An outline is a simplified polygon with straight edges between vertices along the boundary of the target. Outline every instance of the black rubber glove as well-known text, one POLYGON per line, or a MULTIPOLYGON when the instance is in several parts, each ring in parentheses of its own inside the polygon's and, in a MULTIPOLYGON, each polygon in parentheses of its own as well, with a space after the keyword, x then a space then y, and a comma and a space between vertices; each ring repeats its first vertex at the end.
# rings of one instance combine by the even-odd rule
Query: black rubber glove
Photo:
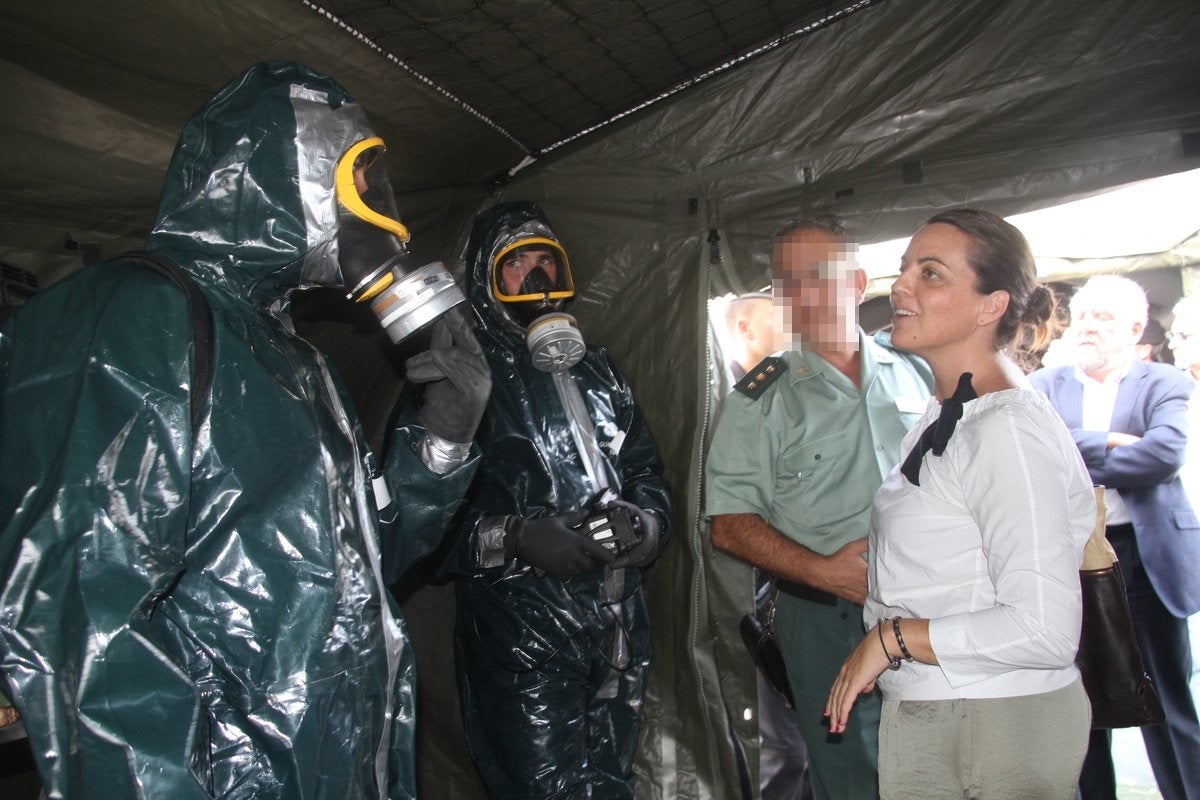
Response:
POLYGON ((657 514, 641 508, 635 504, 619 499, 614 499, 608 502, 608 507, 619 506, 626 509, 637 522, 642 539, 628 551, 616 559, 612 565, 614 568, 647 566, 657 557, 660 548, 661 524, 657 514))
POLYGON ((554 577, 564 579, 576 576, 612 562, 615 554, 575 528, 590 514, 585 510, 556 516, 532 519, 512 518, 505 540, 506 558, 517 556, 554 577))
POLYGON ((426 384, 420 418, 428 432, 448 442, 466 444, 472 441, 486 407, 491 388, 491 373, 481 348, 463 315, 452 309, 433 324, 431 348, 411 358, 405 363, 409 381, 426 384))

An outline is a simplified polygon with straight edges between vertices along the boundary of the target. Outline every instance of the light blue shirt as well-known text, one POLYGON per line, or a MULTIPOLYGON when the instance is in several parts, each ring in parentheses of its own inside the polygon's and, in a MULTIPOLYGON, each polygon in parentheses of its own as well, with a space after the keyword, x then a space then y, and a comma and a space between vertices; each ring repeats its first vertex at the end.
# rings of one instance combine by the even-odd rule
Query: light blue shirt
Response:
POLYGON ((794 351, 783 354, 789 369, 755 399, 734 391, 726 400, 713 437, 706 468, 706 515, 750 513, 759 515, 782 534, 825 556, 852 541, 867 536, 872 500, 884 477, 899 460, 901 440, 925 410, 932 383, 927 366, 914 356, 884 346, 860 333, 861 361, 861 389, 837 369, 815 354, 794 351))

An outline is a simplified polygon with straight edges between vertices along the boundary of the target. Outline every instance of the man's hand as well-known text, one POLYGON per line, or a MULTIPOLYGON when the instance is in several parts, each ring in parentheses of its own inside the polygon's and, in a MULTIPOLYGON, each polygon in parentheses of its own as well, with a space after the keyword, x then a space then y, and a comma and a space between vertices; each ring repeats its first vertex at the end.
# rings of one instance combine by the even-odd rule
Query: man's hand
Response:
POLYGON ((1141 440, 1141 437, 1130 434, 1118 432, 1109 432, 1107 438, 1106 445, 1107 449, 1112 449, 1116 447, 1133 444, 1141 440))
POLYGON ((613 562, 615 555, 576 527, 590 515, 588 511, 583 510, 555 516, 530 519, 512 517, 505 541, 506 558, 517 556, 558 579, 568 579, 613 562))
POLYGON ((867 568, 865 555, 868 545, 865 538, 852 541, 831 555, 824 556, 784 536, 756 514, 740 513, 714 515, 711 519, 713 545, 779 578, 804 583, 861 605, 865 602, 867 589, 867 568))
POLYGON ((866 537, 848 543, 833 554, 825 557, 818 581, 812 585, 860 605, 864 605, 867 594, 867 570, 866 553, 869 545, 866 537))
POLYGON ((619 506, 625 508, 638 522, 641 532, 641 540, 629 551, 615 560, 613 567, 647 567, 659 554, 661 527, 658 518, 655 514, 632 503, 619 499, 609 501, 610 506, 619 506))
POLYGON ((428 432, 452 443, 467 444, 471 442, 486 407, 491 387, 491 373, 481 348, 462 314, 453 309, 434 322, 431 349, 409 359, 406 364, 408 380, 426 384, 424 402, 420 412, 420 417, 428 432))

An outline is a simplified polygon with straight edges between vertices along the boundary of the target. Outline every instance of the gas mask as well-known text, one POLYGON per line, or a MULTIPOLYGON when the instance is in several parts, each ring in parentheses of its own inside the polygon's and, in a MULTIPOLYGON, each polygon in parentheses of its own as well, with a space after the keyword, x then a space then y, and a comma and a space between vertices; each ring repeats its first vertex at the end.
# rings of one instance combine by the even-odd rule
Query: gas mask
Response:
POLYGON ((565 371, 579 362, 587 350, 574 316, 561 311, 565 301, 574 295, 573 281, 565 251, 557 241, 546 236, 525 236, 499 248, 492 260, 492 292, 506 315, 525 330, 525 340, 534 365, 540 370, 551 373, 565 371))
POLYGON ((393 195, 381 158, 385 148, 383 139, 375 137, 360 141, 348 149, 338 162, 335 172, 335 185, 338 204, 338 259, 348 299, 368 304, 394 344, 400 342, 466 299, 442 262, 433 262, 417 268, 411 264, 405 245, 410 237, 408 229, 400 222, 393 195))

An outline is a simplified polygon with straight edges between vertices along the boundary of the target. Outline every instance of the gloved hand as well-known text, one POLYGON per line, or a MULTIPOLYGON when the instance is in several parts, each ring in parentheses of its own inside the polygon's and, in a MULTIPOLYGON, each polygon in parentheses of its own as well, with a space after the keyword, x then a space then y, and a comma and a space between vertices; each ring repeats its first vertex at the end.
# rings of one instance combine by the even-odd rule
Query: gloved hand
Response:
POLYGON ((431 348, 406 361, 407 380, 426 384, 420 418, 428 432, 448 442, 466 444, 472 441, 486 407, 491 388, 491 373, 481 348, 463 315, 452 309, 433 324, 431 348))
POLYGON ((613 561, 615 555, 587 535, 575 529, 590 513, 585 510, 566 514, 534 519, 512 518, 511 527, 505 538, 506 559, 517 556, 560 580, 588 572, 613 561))
POLYGON ((647 566, 658 556, 661 532, 661 524, 657 515, 632 503, 619 499, 613 499, 608 502, 607 507, 618 506, 627 510, 636 521, 642 539, 628 551, 616 559, 612 565, 614 568, 647 566))

